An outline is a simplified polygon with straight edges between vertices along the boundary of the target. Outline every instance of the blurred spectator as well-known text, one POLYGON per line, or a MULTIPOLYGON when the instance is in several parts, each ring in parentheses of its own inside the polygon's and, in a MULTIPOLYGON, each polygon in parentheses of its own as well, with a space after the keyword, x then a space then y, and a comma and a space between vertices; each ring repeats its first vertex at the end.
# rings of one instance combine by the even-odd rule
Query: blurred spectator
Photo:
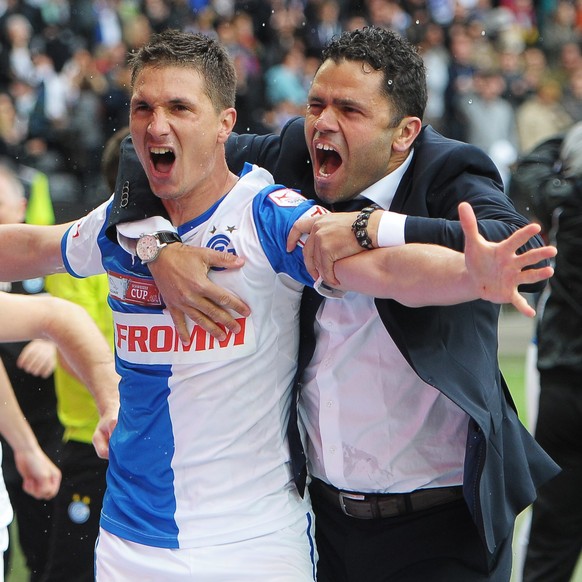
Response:
POLYGON ((552 67, 552 74, 560 83, 563 89, 565 88, 569 82, 572 74, 582 67, 582 48, 578 42, 564 42, 560 48, 559 59, 557 64, 552 67))
POLYGON ((535 6, 533 0, 500 0, 499 6, 507 8, 512 14, 515 22, 520 29, 523 40, 526 45, 531 45, 535 44, 539 36, 539 32, 537 24, 537 18, 535 6))
POLYGON ((281 64, 270 67, 265 73, 265 84, 266 94, 271 111, 271 124, 275 132, 279 131, 291 117, 304 114, 307 97, 307 90, 303 81, 305 61, 305 55, 303 45, 299 41, 286 52, 281 64))
POLYGON ((185 19, 185 14, 176 3, 171 3, 164 0, 143 0, 142 5, 143 12, 149 21, 151 27, 154 32, 160 32, 168 28, 180 28, 185 19))
POLYGON ((532 89, 524 74, 524 65, 523 56, 521 52, 515 50, 511 47, 502 47, 499 52, 498 59, 500 72, 503 77, 505 86, 502 96, 509 101, 514 109, 523 103, 532 93, 532 89))
POLYGON ((365 0, 365 3, 370 24, 393 30, 403 36, 406 36, 406 31, 411 26, 412 20, 409 14, 405 12, 400 3, 396 0, 365 0))
POLYGON ((446 136, 455 139, 466 140, 466 128, 463 110, 461 104, 473 91, 473 78, 475 70, 471 39, 463 27, 456 26, 451 32, 449 48, 451 55, 448 73, 448 83, 445 93, 445 118, 446 136))
POLYGON ((63 68, 63 76, 67 82, 67 98, 70 120, 67 130, 68 142, 71 146, 67 149, 67 157, 71 163, 71 168, 79 179, 82 189, 82 196, 84 200, 91 200, 95 199, 100 178, 100 163, 103 147, 106 140, 104 129, 104 113, 103 100, 108 87, 107 79, 99 70, 90 52, 84 48, 79 48, 63 68))
POLYGON ((332 37, 342 32, 343 28, 340 21, 340 6, 338 0, 322 0, 316 3, 314 2, 308 2, 306 8, 312 7, 313 16, 310 16, 306 9, 307 20, 303 34, 303 37, 307 52, 313 54, 320 54, 323 48, 332 37))
POLYGON ((0 13, 0 42, 6 43, 6 22, 11 16, 16 14, 25 17, 32 27, 33 35, 40 34, 43 27, 43 23, 40 9, 36 6, 25 0, 4 0, 2 7, 3 10, 0 13))
POLYGON ((539 47, 527 47, 523 52, 522 56, 524 65, 523 70, 523 78, 528 88, 529 97, 533 96, 538 90, 544 79, 549 76, 549 68, 545 54, 539 47))
POLYGON ((518 109, 516 113, 516 118, 519 141, 520 151, 526 152, 532 149, 540 143, 559 132, 564 130, 572 124, 572 119, 561 103, 562 93, 559 83, 550 77, 541 82, 536 94, 524 102, 518 109))
POLYGON ((129 118, 130 86, 130 72, 127 63, 127 46, 121 42, 111 47, 99 46, 99 54, 97 58, 97 65, 104 75, 107 81, 107 87, 103 95, 104 119, 104 133, 107 138, 111 136, 118 130, 127 125, 129 118))
POLYGON ((94 0, 92 4, 95 17, 93 24, 93 39, 94 43, 106 46, 112 46, 122 42, 123 23, 117 9, 119 4, 119 0, 94 0))
POLYGON ((33 62, 31 44, 33 33, 33 29, 30 23, 26 17, 20 14, 13 14, 5 20, 4 27, 6 39, 6 46, 2 53, 2 70, 7 82, 14 80, 19 80, 32 84, 36 80, 35 71, 35 66, 33 62))
POLYGON ((476 70, 473 81, 474 90, 469 99, 461 101, 461 106, 467 125, 467 141, 485 151, 494 161, 505 184, 508 184, 511 166, 517 158, 518 149, 515 118, 513 107, 502 95, 505 86, 503 78, 498 70, 490 69, 476 70))
POLYGON ((580 43, 582 31, 576 27, 576 8, 571 0, 558 0, 553 11, 548 17, 547 21, 544 25, 544 32, 540 40, 540 42, 551 66, 555 66, 559 63, 561 48, 565 43, 580 43))
POLYGON ((237 112, 237 120, 235 131, 243 133, 247 132, 263 134, 269 132, 270 128, 264 124, 265 105, 263 61, 264 57, 264 47, 254 33, 254 23, 249 14, 239 13, 219 28, 220 38, 227 48, 233 59, 237 74, 236 104, 237 112))
POLYGON ((262 26, 268 28, 268 35, 264 42, 265 48, 265 59, 263 64, 265 71, 272 66, 280 64, 287 53, 295 44, 300 36, 300 31, 305 20, 302 4, 291 2, 288 3, 283 0, 271 0, 272 13, 268 22, 264 22, 262 26))
POLYGON ((18 157, 20 153, 20 146, 26 134, 26 122, 20 118, 17 112, 11 95, 7 93, 0 93, 0 156, 9 156, 14 159, 18 157))
POLYGON ((565 88, 563 93, 562 102, 563 107, 570 116, 574 122, 582 121, 582 67, 580 67, 571 74, 568 84, 565 88))
POLYGON ((418 27, 421 32, 421 37, 417 42, 427 70, 427 83, 428 97, 423 122, 429 124, 441 133, 445 131, 444 123, 445 107, 445 93, 449 80, 449 53, 445 45, 445 33, 441 26, 433 22, 429 22, 424 26, 418 27))
POLYGON ((148 42, 153 30, 149 19, 144 14, 138 14, 124 22, 123 35, 127 51, 136 50, 148 42))

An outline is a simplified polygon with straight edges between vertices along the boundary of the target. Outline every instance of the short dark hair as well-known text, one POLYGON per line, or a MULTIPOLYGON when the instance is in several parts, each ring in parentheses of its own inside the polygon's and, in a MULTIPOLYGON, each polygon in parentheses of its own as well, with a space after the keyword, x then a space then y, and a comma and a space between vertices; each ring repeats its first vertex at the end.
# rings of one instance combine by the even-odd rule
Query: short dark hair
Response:
POLYGON ((337 63, 343 60, 363 62, 384 75, 383 92, 391 102, 399 119, 392 121, 396 124, 407 115, 423 118, 427 100, 426 69, 423 60, 415 46, 393 31, 374 26, 368 26, 363 28, 345 32, 331 39, 322 52, 322 61, 331 60, 337 63))
POLYGON ((236 74, 233 62, 225 48, 217 41, 203 34, 183 32, 175 29, 168 29, 160 33, 153 35, 148 43, 129 56, 129 63, 131 67, 131 83, 133 88, 138 74, 147 66, 161 67, 170 66, 176 66, 195 69, 201 74, 205 82, 206 92, 214 107, 218 111, 234 106, 236 91, 236 74))

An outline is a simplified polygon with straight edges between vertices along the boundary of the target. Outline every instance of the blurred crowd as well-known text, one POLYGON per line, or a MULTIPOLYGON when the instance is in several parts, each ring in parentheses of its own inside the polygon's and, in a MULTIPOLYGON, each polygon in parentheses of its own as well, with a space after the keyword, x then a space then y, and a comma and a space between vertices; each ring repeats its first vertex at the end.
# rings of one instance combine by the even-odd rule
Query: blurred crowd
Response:
POLYGON ((394 29, 418 45, 428 70, 429 98, 425 121, 447 136, 475 144, 487 151, 506 180, 517 157, 543 140, 582 120, 582 0, 297 0, 0 0, 0 155, 49 175, 54 201, 82 201, 88 209, 104 196, 99 165, 105 141, 128 123, 129 78, 126 55, 144 43, 151 33, 170 27, 199 31, 218 37, 233 55, 238 72, 237 131, 257 133, 277 132, 289 118, 303 113, 309 83, 317 66, 322 46, 339 31, 372 24, 394 29))

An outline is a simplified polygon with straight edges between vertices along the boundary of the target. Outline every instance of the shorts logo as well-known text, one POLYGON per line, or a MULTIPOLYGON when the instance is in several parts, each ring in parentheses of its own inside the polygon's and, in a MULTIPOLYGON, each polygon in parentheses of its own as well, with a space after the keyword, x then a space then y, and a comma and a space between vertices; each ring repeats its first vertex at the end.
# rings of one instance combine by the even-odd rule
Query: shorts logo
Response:
MULTIPOLYGON (((211 249, 221 252, 227 252, 236 256, 236 252, 229 237, 222 233, 215 235, 211 237, 206 246, 211 249)), ((216 271, 222 271, 226 269, 220 267, 211 267, 211 270, 216 271)), ((228 227, 230 228, 235 229, 235 227, 228 227)))
POLYGON ((68 513, 69 517, 73 523, 80 524, 86 523, 90 516, 90 499, 87 495, 82 497, 78 494, 74 494, 68 508, 68 513))

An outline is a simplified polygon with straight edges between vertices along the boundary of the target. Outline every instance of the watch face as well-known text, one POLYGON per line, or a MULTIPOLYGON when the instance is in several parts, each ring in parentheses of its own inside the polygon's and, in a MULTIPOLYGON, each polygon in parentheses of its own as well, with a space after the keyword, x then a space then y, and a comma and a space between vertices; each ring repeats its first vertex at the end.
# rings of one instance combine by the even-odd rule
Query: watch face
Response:
POLYGON ((138 257, 141 261, 145 263, 150 262, 156 258, 160 250, 159 243, 158 239, 153 235, 143 235, 138 241, 136 247, 136 253, 138 257))

